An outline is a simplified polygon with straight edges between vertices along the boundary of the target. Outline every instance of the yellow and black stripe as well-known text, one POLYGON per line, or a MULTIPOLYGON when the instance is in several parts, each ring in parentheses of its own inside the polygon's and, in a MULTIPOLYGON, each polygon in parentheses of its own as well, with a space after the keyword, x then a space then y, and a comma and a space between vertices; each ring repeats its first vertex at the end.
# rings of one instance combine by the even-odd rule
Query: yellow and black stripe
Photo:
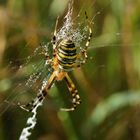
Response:
POLYGON ((57 56, 60 69, 62 69, 64 71, 68 71, 72 70, 73 66, 73 65, 75 62, 77 55, 76 48, 74 44, 71 40, 67 40, 65 39, 63 40, 58 44, 57 49, 57 56))

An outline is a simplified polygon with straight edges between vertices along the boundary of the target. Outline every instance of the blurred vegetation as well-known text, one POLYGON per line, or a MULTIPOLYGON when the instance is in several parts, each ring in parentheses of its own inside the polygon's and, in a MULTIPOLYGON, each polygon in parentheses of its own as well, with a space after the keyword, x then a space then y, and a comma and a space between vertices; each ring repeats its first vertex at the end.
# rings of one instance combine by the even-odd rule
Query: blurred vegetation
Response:
MULTIPOLYGON (((42 107, 38 111, 38 122, 30 138, 32 140, 113 140, 140 140, 140 89, 140 43, 139 39, 140 35, 140 0, 85 0, 74 0, 74 11, 73 16, 76 16, 80 12, 81 19, 85 19, 84 11, 86 10, 90 18, 94 17, 93 36, 88 53, 89 59, 86 64, 79 69, 75 69, 70 75, 75 83, 82 99, 82 104, 73 112, 59 112, 59 108, 67 105, 69 100, 67 87, 63 81, 58 83, 51 89, 50 93, 42 107)), ((27 57, 31 55, 35 49, 40 43, 47 44, 51 39, 56 19, 58 15, 60 16, 59 27, 62 26, 64 16, 67 11, 67 6, 68 0, 13 0, 1 0, 0 3, 0 113, 0 140, 15 140, 19 138, 22 128, 25 126, 26 120, 30 114, 20 109, 13 104, 8 105, 4 100, 13 96, 17 96, 19 91, 22 90, 28 92, 28 96, 35 95, 36 93, 27 89, 17 89, 16 84, 24 82, 27 76, 33 71, 30 66, 25 70, 24 68, 18 71, 20 65, 24 64, 27 57)), ((30 65, 39 63, 39 56, 35 56, 30 65)), ((29 99, 24 96, 19 96, 17 100, 24 102, 29 99)))

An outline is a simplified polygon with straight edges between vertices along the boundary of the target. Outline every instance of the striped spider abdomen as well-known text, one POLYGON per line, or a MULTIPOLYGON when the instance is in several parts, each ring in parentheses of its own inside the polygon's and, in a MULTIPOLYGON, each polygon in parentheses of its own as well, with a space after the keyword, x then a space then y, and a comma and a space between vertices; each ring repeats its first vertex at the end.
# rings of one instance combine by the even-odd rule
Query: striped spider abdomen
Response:
POLYGON ((57 47, 57 51, 56 56, 58 59, 59 68, 64 71, 71 71, 75 63, 77 55, 77 53, 75 45, 71 40, 70 40, 65 39, 61 40, 57 47))

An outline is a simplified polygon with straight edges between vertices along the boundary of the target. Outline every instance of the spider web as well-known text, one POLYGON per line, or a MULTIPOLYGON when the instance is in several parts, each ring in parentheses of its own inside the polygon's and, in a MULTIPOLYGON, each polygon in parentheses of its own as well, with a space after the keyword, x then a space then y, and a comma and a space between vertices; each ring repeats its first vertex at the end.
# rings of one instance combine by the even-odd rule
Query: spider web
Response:
MULTIPOLYGON (((42 45, 36 48, 32 55, 31 55, 26 58, 26 62, 22 65, 19 66, 19 69, 17 73, 24 73, 22 74, 27 76, 25 77, 25 81, 24 83, 22 82, 16 85, 15 87, 7 98, 6 98, 4 103, 2 103, 0 105, 1 110, 2 110, 0 114, 1 116, 11 105, 15 105, 18 104, 14 102, 21 102, 25 99, 26 101, 26 99, 30 101, 29 94, 26 97, 27 93, 33 90, 35 93, 39 93, 42 88, 43 84, 42 83, 48 79, 45 78, 49 76, 48 75, 52 73, 52 68, 47 64, 45 58, 44 60, 44 55, 42 55, 42 51, 46 52, 45 53, 50 55, 51 41, 48 44, 42 45), (3 104, 5 103, 8 104, 6 108, 3 107, 3 104), (27 70, 30 73, 26 73, 27 70)), ((70 0, 68 6, 68 10, 64 18, 64 22, 62 27, 57 31, 57 42, 62 39, 67 39, 72 40, 79 51, 81 50, 83 46, 82 43, 86 40, 88 31, 88 28, 85 21, 86 20, 86 16, 83 22, 80 22, 78 21, 79 15, 73 19, 72 17, 73 15, 73 0, 70 0)), ((96 15, 100 14, 100 12, 97 12, 97 13, 92 20, 96 17, 96 15)), ((32 99, 32 95, 30 93, 30 95, 32 99)), ((14 62, 10 62, 11 64, 14 62)), ((37 94, 33 95, 36 96, 36 95, 37 94)))
MULTIPOLYGON (((65 39, 72 40, 76 45, 78 48, 81 44, 81 42, 87 38, 86 33, 87 35, 87 29, 88 31, 87 27, 84 27, 82 34, 81 31, 81 24, 78 24, 78 25, 76 28, 74 22, 72 19, 73 9, 73 1, 70 1, 68 7, 68 11, 65 17, 64 18, 65 21, 64 21, 63 25, 59 30, 57 33, 56 38, 56 42, 57 42, 62 39, 65 39)), ((34 102, 37 102, 37 104, 36 108, 32 110, 33 116, 30 118, 28 118, 27 123, 28 126, 25 128, 23 130, 20 137, 20 140, 24 139, 28 139, 26 138, 32 133, 28 132, 35 127, 36 121, 37 108, 42 105, 43 100, 41 103, 38 100, 38 98, 35 98, 34 102)), ((40 93, 41 95, 42 90, 43 90, 47 83, 47 81, 45 80, 42 82, 45 83, 41 86, 40 93)), ((32 78, 31 78, 27 81, 29 82, 32 81, 32 78)), ((30 76, 32 77, 33 75, 30 76)))
MULTIPOLYGON (((19 71, 19 72, 23 72, 26 71, 26 68, 31 67, 31 73, 30 73, 26 76, 28 77, 26 81, 24 83, 18 84, 18 86, 12 91, 16 93, 16 94, 11 94, 11 95, 4 101, 9 102, 7 107, 9 107, 14 104, 13 103, 13 102, 18 100, 19 98, 19 96, 23 95, 26 91, 19 92, 17 96, 17 90, 20 89, 24 90, 23 89, 23 88, 28 90, 29 89, 34 88, 34 91, 37 93, 41 93, 42 90, 47 83, 49 76, 52 72, 52 71, 51 67, 47 65, 45 60, 43 60, 45 56, 41 56, 38 61, 32 64, 32 62, 36 61, 36 57, 40 57, 38 56, 42 51, 42 49, 46 51, 46 53, 49 53, 48 48, 50 47, 51 43, 46 44, 48 45, 42 45, 38 47, 37 48, 34 52, 32 56, 27 57, 26 62, 25 64, 20 66, 19 71), (14 100, 13 98, 14 96, 14 100)), ((69 39, 73 41, 78 49, 81 49, 81 44, 87 37, 87 25, 86 27, 85 22, 84 20, 82 24, 81 22, 77 24, 76 25, 77 22, 72 18, 73 10, 73 6, 72 8, 73 1, 71 1, 70 3, 69 1, 68 11, 65 17, 64 18, 64 22, 62 27, 58 30, 57 35, 57 42, 62 39, 69 39), (83 29, 83 24, 85 25, 83 29)), ((33 116, 27 120, 27 127, 24 129, 23 130, 20 137, 21 140, 26 137, 27 138, 31 133, 28 132, 35 127, 36 122, 36 118, 37 108, 43 104, 39 102, 38 103, 36 107, 33 111, 33 116)), ((96 44, 99 46, 101 46, 101 44, 96 44)), ((6 109, 1 113, 5 112, 6 109)), ((99 14, 101 13, 97 13, 97 15, 99 14)), ((76 20, 78 17, 77 15, 76 20)), ((103 47, 105 46, 104 44, 103 47)), ((1 108, 1 104, 0 106, 1 108)))
MULTIPOLYGON (((28 56, 26 60, 25 64, 19 66, 19 68, 17 72, 16 71, 16 76, 11 77, 11 81, 15 81, 14 90, 12 86, 12 91, 10 88, 10 94, 5 100, 5 101, 0 104, 1 113, 0 115, 1 115, 12 105, 17 105, 17 102, 20 102, 21 98, 27 99, 26 98, 32 95, 30 95, 25 94, 28 92, 33 92, 32 89, 33 89, 38 92, 39 92, 42 86, 42 81, 44 81, 49 72, 50 73, 51 73, 51 69, 46 63, 43 55, 40 55, 45 48, 46 53, 48 52, 47 47, 48 49, 49 44, 46 45, 37 47, 34 52, 33 55, 28 56), (2 110, 3 107, 3 104, 8 104, 7 107, 2 110), (17 75, 20 75, 22 78, 20 79, 15 79, 19 76, 17 75), (23 82, 23 78, 24 79, 25 82, 23 82), (22 76, 22 75, 26 75, 24 76, 22 77, 22 76), (16 81, 18 80, 18 84, 16 81), (27 74, 26 72, 27 70, 27 74)), ((9 63, 14 63, 12 62, 11 62, 9 63)))
MULTIPOLYGON (((26 69, 31 69, 31 72, 27 74, 26 73, 26 78, 24 83, 19 83, 15 89, 12 91, 14 92, 19 89, 21 88, 22 90, 24 87, 25 85, 25 89, 29 89, 33 87, 35 90, 35 91, 39 92, 42 86, 42 82, 49 73, 51 74, 52 70, 49 66, 46 66, 46 61, 44 60, 44 56, 42 56, 40 55, 44 49, 46 53, 49 54, 49 49, 51 44, 50 42, 46 45, 42 45, 36 48, 32 55, 27 57, 24 65, 20 65, 18 72, 21 73, 22 73, 28 70, 26 69), (38 86, 35 86, 39 79, 40 83, 38 86), (33 62, 40 56, 41 56, 37 62, 33 62), (43 60, 45 61, 42 61, 43 60)), ((70 0, 69 3, 68 7, 68 11, 65 17, 64 18, 64 22, 62 27, 58 30, 57 35, 57 42, 62 39, 69 39, 73 41, 78 49, 81 49, 81 44, 87 37, 87 26, 85 22, 85 20, 82 22, 77 22, 79 15, 74 19, 72 18, 73 10, 73 0, 70 0), (85 25, 83 29, 83 24, 85 25)), ((17 99, 18 99, 18 96, 20 96, 26 92, 24 91, 25 92, 21 92, 17 95, 13 94, 12 94, 4 101, 8 102, 11 101, 11 103, 17 99), (14 99, 10 99, 13 98, 14 96, 14 99)), ((97 12, 97 15, 101 13, 97 12)), ((11 63, 13 63, 12 61, 11 63)), ((17 92, 15 93, 17 94, 17 92)))

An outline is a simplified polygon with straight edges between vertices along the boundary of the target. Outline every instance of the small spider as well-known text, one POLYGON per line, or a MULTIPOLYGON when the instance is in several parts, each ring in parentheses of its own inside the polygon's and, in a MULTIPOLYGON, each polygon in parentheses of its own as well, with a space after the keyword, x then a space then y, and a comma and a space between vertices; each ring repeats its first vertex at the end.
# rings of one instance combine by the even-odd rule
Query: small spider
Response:
POLYGON ((48 81, 45 87, 42 91, 41 94, 37 95, 37 97, 31 102, 26 105, 21 105, 19 104, 20 107, 25 110, 30 112, 37 106, 38 102, 42 102, 50 89, 55 81, 59 81, 63 79, 66 81, 68 89, 72 96, 72 107, 70 108, 61 108, 61 110, 66 111, 72 111, 76 109, 77 105, 79 105, 81 102, 80 95, 79 97, 78 92, 73 82, 70 77, 69 78, 68 72, 73 70, 74 68, 79 67, 86 62, 87 56, 87 51, 92 35, 91 23, 88 19, 86 12, 85 13, 86 18, 88 25, 88 29, 89 33, 84 49, 83 49, 78 53, 75 45, 72 40, 68 39, 61 39, 57 41, 57 31, 58 18, 57 18, 55 27, 54 34, 52 41, 53 49, 53 58, 51 59, 50 60, 47 56, 46 58, 46 62, 50 64, 52 66, 53 70, 53 72, 48 81), (83 58, 82 60, 79 58, 83 58))

